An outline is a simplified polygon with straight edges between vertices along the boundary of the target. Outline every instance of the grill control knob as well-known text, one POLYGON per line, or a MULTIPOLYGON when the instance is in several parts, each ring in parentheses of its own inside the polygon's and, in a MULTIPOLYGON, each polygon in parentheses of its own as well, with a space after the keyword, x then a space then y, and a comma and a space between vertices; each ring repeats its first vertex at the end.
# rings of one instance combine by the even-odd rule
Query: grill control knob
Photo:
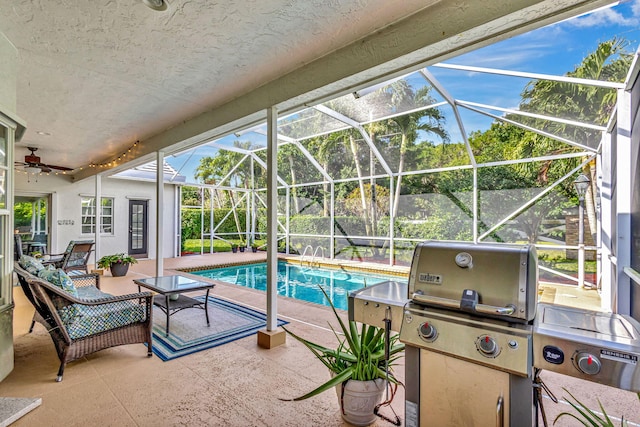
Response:
POLYGON ((487 357, 495 357, 500 353, 500 349, 496 342, 494 338, 493 338, 488 335, 483 335, 478 338, 476 342, 476 346, 479 352, 483 355, 487 357))
POLYGON ((425 322, 420 326, 418 331, 421 338, 428 342, 432 342, 436 339, 438 334, 437 330, 433 325, 428 322, 425 322))
POLYGON ((599 359, 594 355, 586 352, 578 352, 574 359, 576 366, 579 371, 588 375, 595 375, 599 373, 601 369, 601 363, 599 359))

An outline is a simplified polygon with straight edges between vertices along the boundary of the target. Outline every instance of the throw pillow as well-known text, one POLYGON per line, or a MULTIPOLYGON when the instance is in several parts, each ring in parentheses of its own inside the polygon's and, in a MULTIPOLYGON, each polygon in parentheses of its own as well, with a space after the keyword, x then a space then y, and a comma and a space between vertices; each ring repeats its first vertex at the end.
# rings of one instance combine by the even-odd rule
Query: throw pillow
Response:
POLYGON ((42 269, 38 274, 38 278, 39 277, 54 285, 67 292, 73 296, 77 298, 78 294, 75 286, 73 282, 69 276, 61 269, 50 270, 46 269, 42 269))
POLYGON ((20 266, 30 273, 36 275, 38 274, 38 272, 44 269, 44 265, 40 261, 33 257, 26 255, 20 257, 18 262, 20 266))

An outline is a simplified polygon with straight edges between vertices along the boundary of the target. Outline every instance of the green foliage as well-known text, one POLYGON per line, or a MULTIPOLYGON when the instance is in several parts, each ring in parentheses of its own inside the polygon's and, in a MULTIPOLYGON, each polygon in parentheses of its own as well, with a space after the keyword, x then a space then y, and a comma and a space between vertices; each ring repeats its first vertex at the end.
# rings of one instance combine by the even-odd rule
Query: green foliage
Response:
MULTIPOLYGON (((204 215, 206 230, 209 226, 210 210, 205 208, 202 216, 201 209, 182 208, 181 212, 182 220, 182 234, 185 239, 197 239, 201 237, 201 231, 202 217, 204 215)), ((221 225, 221 222, 230 210, 226 208, 216 208, 214 211, 214 224, 217 234, 233 233, 237 233, 237 228, 232 214, 227 217, 221 225)), ((237 210, 240 227, 240 231, 244 234, 246 221, 245 218, 246 212, 243 210, 237 210)))
POLYGON ((109 255, 101 257, 97 262, 98 268, 110 268, 114 264, 124 264, 122 263, 130 264, 134 264, 138 263, 137 259, 123 253, 119 253, 117 254, 109 255))
MULTIPOLYGON (((572 401, 567 399, 568 402, 577 413, 565 412, 560 413, 554 420, 554 425, 561 418, 567 416, 576 420, 586 427, 616 427, 606 412, 601 402, 598 399, 598 402, 602 415, 599 415, 590 409, 583 403, 576 399, 571 393, 564 389, 571 397, 572 401)), ((629 425, 622 417, 620 427, 626 427, 629 425)), ((640 400, 640 392, 637 395, 640 400)))
POLYGON ((14 223, 15 227, 30 226, 33 214, 33 204, 30 202, 22 202, 14 204, 14 223))
POLYGON ((398 343, 398 335, 395 334, 389 337, 389 355, 388 372, 384 370, 388 367, 385 358, 385 329, 362 324, 359 331, 356 322, 350 321, 347 327, 338 314, 324 288, 320 287, 331 307, 340 327, 341 335, 329 324, 338 342, 334 348, 329 348, 302 338, 284 327, 285 331, 303 344, 334 374, 331 379, 309 392, 292 400, 297 401, 309 398, 334 387, 351 379, 363 381, 372 380, 379 378, 387 379, 395 384, 400 383, 392 373, 393 364, 399 358, 398 354, 404 350, 404 344, 398 343))

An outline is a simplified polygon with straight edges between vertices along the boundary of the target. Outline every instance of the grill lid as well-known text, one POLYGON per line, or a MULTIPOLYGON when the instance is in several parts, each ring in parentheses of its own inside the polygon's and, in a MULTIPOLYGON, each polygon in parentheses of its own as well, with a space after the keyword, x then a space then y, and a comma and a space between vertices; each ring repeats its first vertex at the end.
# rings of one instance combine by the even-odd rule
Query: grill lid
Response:
POLYGON ((456 242, 436 242, 426 241, 416 246, 410 272, 408 291, 408 297, 416 303, 428 306, 464 311, 479 315, 503 318, 513 321, 531 321, 535 316, 538 284, 537 257, 535 247, 531 245, 479 244, 456 242))

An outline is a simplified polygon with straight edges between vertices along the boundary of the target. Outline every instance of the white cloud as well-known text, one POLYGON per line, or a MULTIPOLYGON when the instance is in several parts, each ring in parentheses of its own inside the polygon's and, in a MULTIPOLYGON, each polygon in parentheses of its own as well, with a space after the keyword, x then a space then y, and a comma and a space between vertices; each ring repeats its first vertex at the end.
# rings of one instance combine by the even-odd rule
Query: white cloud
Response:
MULTIPOLYGON (((630 6, 631 12, 631 16, 626 16, 620 12, 621 8, 611 8, 601 9, 589 14, 573 19, 565 21, 565 23, 573 26, 582 28, 606 26, 609 25, 615 25, 627 27, 637 27, 640 23, 640 0, 633 0, 630 6)), ((623 2, 621 6, 626 5, 623 2)))

